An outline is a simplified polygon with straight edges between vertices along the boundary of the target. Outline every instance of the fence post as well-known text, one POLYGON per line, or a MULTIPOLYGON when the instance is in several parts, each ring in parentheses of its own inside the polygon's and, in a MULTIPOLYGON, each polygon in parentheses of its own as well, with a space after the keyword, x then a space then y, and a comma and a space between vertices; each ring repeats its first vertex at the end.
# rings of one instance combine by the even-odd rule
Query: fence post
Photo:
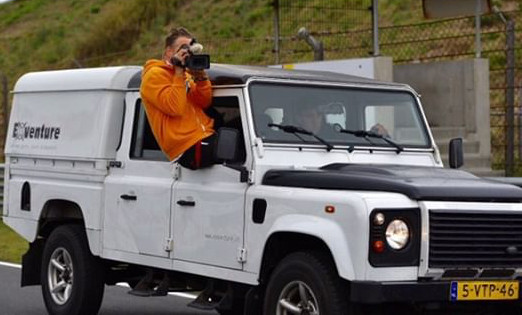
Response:
POLYGON ((515 142, 514 136, 515 132, 514 115, 514 107, 515 67, 515 24, 513 20, 508 20, 506 26, 506 64, 507 62, 506 70, 506 123, 507 127, 506 138, 506 150, 505 154, 506 168, 506 176, 513 176, 514 172, 514 160, 515 142))
MULTIPOLYGON (((4 73, 0 71, 0 78, 2 82, 2 108, 4 116, 4 122, 3 120, 4 126, 4 135, 7 136, 7 132, 9 116, 8 97, 8 82, 7 77, 4 73)), ((4 139, 6 138, 5 136, 4 139)))
POLYGON ((379 40, 379 36, 378 15, 378 0, 372 0, 372 18, 373 38, 373 56, 378 57, 376 56, 380 56, 379 40))
POLYGON ((279 0, 274 0, 274 4, 273 2, 274 8, 274 43, 275 61, 275 65, 279 64, 280 55, 280 46, 279 48, 280 42, 280 38, 279 23, 280 25, 279 18, 279 9, 280 11, 279 4, 279 0))
POLYGON ((482 1, 480 0, 476 0, 475 9, 475 54, 476 58, 481 58, 482 51, 481 38, 481 15, 482 7, 481 5, 482 1))
MULTIPOLYGON (((518 106, 517 104, 518 110, 518 156, 519 162, 522 161, 522 89, 520 89, 518 95, 518 106)), ((518 86, 519 88, 522 84, 522 80, 518 86)))

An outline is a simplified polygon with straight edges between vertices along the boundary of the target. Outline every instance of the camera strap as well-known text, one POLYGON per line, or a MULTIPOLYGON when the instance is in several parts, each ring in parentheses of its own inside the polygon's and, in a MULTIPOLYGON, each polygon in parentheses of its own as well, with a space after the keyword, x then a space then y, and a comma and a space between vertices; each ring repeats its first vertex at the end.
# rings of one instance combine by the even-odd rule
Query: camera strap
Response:
POLYGON ((190 80, 187 79, 185 82, 186 88, 186 93, 188 94, 190 91, 190 80))

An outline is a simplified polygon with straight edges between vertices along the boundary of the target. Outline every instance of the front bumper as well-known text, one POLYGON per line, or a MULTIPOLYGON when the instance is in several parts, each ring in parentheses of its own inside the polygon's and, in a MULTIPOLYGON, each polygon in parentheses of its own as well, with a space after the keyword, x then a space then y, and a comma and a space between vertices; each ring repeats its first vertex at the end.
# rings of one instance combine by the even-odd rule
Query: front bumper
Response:
MULTIPOLYGON (((359 303, 370 304, 377 304, 391 302, 411 302, 415 303, 432 302, 450 302, 451 298, 450 294, 452 281, 425 282, 383 282, 361 281, 352 281, 350 284, 350 301, 359 303)), ((516 301, 514 300, 503 300, 506 301, 516 301)), ((520 301, 520 292, 518 299, 520 301)))

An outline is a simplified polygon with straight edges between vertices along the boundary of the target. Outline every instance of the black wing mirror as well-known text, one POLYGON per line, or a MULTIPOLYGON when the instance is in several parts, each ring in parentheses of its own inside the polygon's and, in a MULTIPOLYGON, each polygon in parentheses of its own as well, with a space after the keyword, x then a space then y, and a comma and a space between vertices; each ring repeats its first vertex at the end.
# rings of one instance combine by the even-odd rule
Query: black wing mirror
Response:
POLYGON ((450 140, 449 147, 449 162, 450 168, 457 169, 461 167, 464 163, 463 154, 463 142, 462 138, 455 138, 450 140))
POLYGON ((234 162, 237 156, 237 153, 239 133, 237 129, 227 128, 220 128, 218 131, 217 143, 215 153, 215 158, 219 163, 224 162, 234 162))
POLYGON ((240 172, 240 182, 247 182, 249 177, 248 171, 246 167, 242 165, 228 164, 236 162, 238 154, 239 132, 237 129, 223 127, 218 130, 217 142, 214 154, 215 156, 215 161, 218 163, 223 163, 227 167, 234 169, 240 172))

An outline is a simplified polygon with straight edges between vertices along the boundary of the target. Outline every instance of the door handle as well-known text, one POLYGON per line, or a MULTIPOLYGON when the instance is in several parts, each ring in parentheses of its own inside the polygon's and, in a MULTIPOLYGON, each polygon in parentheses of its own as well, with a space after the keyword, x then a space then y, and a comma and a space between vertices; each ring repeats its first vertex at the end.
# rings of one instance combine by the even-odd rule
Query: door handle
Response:
POLYGON ((133 195, 124 194, 120 196, 121 199, 126 200, 133 201, 137 200, 137 196, 133 195))
POLYGON ((178 205, 183 206, 195 206, 195 201, 182 200, 178 200, 177 203, 178 205))

